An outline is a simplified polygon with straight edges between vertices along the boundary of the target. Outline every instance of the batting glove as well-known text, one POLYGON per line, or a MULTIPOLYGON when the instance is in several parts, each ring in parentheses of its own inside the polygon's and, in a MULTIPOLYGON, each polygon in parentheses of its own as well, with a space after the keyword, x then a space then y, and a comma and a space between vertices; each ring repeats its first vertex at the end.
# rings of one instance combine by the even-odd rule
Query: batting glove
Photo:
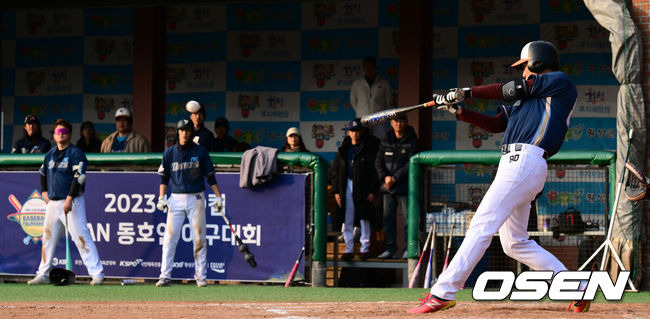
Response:
POLYGON ((437 105, 446 104, 444 105, 453 104, 457 104, 461 102, 465 99, 471 97, 471 88, 452 88, 447 93, 443 94, 434 94, 433 97, 437 105))
POLYGON ((457 104, 451 104, 449 105, 442 105, 437 107, 437 109, 443 111, 447 111, 453 114, 454 114, 458 111, 459 107, 457 104))
POLYGON ((217 197, 215 201, 215 208, 218 212, 222 212, 223 208, 223 206, 224 202, 222 197, 220 196, 221 197, 217 197))
POLYGON ((161 212, 166 212, 168 207, 167 195, 162 195, 164 196, 159 196, 158 201, 156 206, 158 210, 163 211, 161 212))

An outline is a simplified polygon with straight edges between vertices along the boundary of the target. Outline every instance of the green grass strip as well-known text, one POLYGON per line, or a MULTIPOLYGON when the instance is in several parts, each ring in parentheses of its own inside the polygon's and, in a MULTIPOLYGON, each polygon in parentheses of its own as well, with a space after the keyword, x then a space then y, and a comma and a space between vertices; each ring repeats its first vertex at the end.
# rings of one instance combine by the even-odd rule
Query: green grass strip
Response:
MULTIPOLYGON (((191 284, 176 284, 169 287, 156 287, 152 284, 139 284, 127 286, 113 285, 105 285, 97 287, 92 287, 86 284, 77 284, 70 286, 58 287, 50 285, 29 286, 23 283, 6 283, 0 285, 0 302, 48 302, 52 301, 71 302, 79 302, 83 301, 94 302, 151 301, 202 302, 338 302, 342 301, 351 302, 416 302, 426 290, 422 289, 387 288, 328 288, 294 287, 285 288, 281 286, 255 285, 210 285, 205 288, 199 288, 191 284)), ((650 302, 650 292, 625 293, 622 302, 627 303, 645 303, 650 302)), ((473 301, 470 289, 463 289, 457 293, 457 301, 473 301)), ((598 295, 595 302, 606 302, 602 295, 598 295)))

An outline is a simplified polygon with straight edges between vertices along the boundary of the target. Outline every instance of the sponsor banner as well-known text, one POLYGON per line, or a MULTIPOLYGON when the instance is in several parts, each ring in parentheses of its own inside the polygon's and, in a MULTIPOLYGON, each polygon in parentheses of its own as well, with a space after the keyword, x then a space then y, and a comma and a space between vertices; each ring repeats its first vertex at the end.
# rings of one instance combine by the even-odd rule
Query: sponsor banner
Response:
POLYGON ((474 27, 459 27, 458 34, 458 51, 459 57, 499 57, 505 54, 511 54, 513 58, 518 57, 524 44, 539 38, 539 24, 522 24, 514 28, 511 26, 486 26, 478 28, 474 27))
POLYGON ((462 122, 457 122, 456 131, 456 149, 461 150, 491 150, 500 149, 503 133, 492 133, 468 123, 462 122))
POLYGON ((300 124, 300 129, 306 148, 313 152, 337 152, 340 144, 346 135, 346 131, 342 130, 349 121, 302 121, 300 124))
MULTIPOLYGON (((4 69, 3 67, 2 72, 2 77, 1 81, 2 85, 2 96, 5 97, 13 97, 15 92, 15 83, 13 79, 15 78, 14 75, 15 69, 11 68, 4 69)), ((8 104, 4 104, 2 105, 6 105, 8 104)))
POLYGON ((577 86, 578 98, 573 111, 573 117, 595 117, 599 118, 606 117, 616 118, 617 108, 617 96, 620 87, 615 85, 607 86, 596 86, 581 85, 577 86))
POLYGON ((300 3, 282 3, 260 4, 232 4, 228 5, 228 30, 296 30, 300 29, 300 3))
POLYGON ((88 65, 84 67, 84 77, 83 81, 84 89, 84 93, 89 94, 101 94, 132 93, 133 89, 133 65, 112 65, 92 66, 88 65))
POLYGON ((379 0, 379 25, 384 26, 399 27, 399 0, 379 0))
POLYGON ((355 112, 350 103, 350 95, 349 91, 324 91, 320 92, 302 92, 300 106, 300 120, 305 121, 317 121, 324 118, 335 120, 350 120, 355 118, 355 112))
POLYGON ((16 39, 2 39, 1 46, 2 44, 1 53, 2 51, 1 64, 2 68, 15 68, 16 52, 15 48, 16 48, 16 39))
POLYGON ((399 35, 399 29, 395 27, 395 28, 380 27, 378 30, 378 58, 387 58, 398 59, 398 47, 397 47, 399 35))
POLYGON ((565 54, 560 57, 560 67, 572 80, 577 85, 619 85, 619 83, 616 79, 611 70, 611 55, 607 54, 589 53, 582 53, 580 54, 565 54))
POLYGON ((124 36, 120 37, 106 36, 101 37, 95 36, 90 37, 85 37, 84 40, 85 52, 84 63, 88 65, 128 65, 133 64, 133 47, 134 41, 132 36, 124 36))
POLYGON ((225 79, 225 71, 226 69, 225 62, 185 64, 168 64, 166 73, 167 93, 207 92, 224 91, 226 86, 225 79))
POLYGON ((301 61, 301 78, 302 90, 307 91, 329 91, 344 90, 349 91, 354 81, 363 75, 362 60, 357 59, 353 60, 338 60, 316 61, 301 61))
POLYGON ((283 122, 292 121, 296 122, 300 120, 300 92, 242 92, 230 91, 226 93, 226 118, 232 121, 279 121, 283 122))
POLYGON ((450 88, 466 86, 470 84, 460 84, 458 80, 458 66, 460 65, 459 61, 455 59, 450 58, 448 59, 434 59, 433 62, 432 77, 433 89, 440 90, 449 90, 450 88))
MULTIPOLYGON (((608 197, 608 187, 603 176, 600 182, 588 182, 581 180, 577 180, 571 181, 567 175, 566 178, 557 178, 566 171, 557 170, 548 174, 554 173, 554 178, 559 182, 547 182, 541 195, 537 202, 537 211, 539 215, 560 214, 570 207, 573 207, 582 213, 587 214, 594 214, 602 216, 606 216, 605 208, 606 210, 608 197)), ((578 171, 572 174, 580 174, 578 171)))
MULTIPOLYGON (((398 88, 398 72, 399 62, 397 58, 393 59, 385 58, 387 59, 378 59, 378 72, 380 76, 388 80, 391 87, 395 92, 398 88)), ((398 101, 393 101, 396 103, 398 101)), ((396 94, 396 92, 393 93, 396 94)))
POLYGON ((300 31, 230 31, 227 36, 227 56, 229 61, 295 61, 300 60, 301 56, 300 45, 300 31))
POLYGON ((189 61, 198 62, 207 62, 221 60, 225 60, 226 43, 225 41, 226 37, 225 32, 215 32, 211 33, 179 34, 171 34, 167 35, 167 51, 166 58, 168 64, 177 63, 181 63, 189 61))
POLYGON ((134 8, 109 8, 103 7, 101 8, 89 8, 85 9, 84 14, 85 28, 84 32, 86 36, 109 36, 113 37, 120 36, 132 36, 134 29, 134 8))
MULTIPOLYGON (((456 120, 452 121, 437 121, 433 122, 432 127, 432 150, 452 150, 456 149, 456 120)), ((434 111, 434 113, 438 112, 442 111, 434 111)), ((450 113, 448 112, 444 111, 446 113, 450 113)))
POLYGON ((14 39, 16 35, 16 21, 15 12, 6 10, 1 12, 2 21, 0 21, 2 27, 0 31, 2 35, 2 40, 9 39, 14 39))
POLYGON ((272 63, 264 62, 229 62, 227 73, 227 91, 298 91, 300 88, 300 64, 297 62, 276 62, 272 63))
POLYGON ((448 58, 456 58, 458 55, 458 27, 437 27, 433 29, 433 56, 435 59, 448 58))
POLYGON ((15 69, 15 96, 36 96, 81 94, 83 86, 82 76, 84 71, 82 65, 76 66, 63 66, 35 68, 19 68, 15 69))
POLYGON ((115 123, 115 111, 121 107, 126 107, 133 111, 133 96, 129 94, 87 94, 83 96, 83 121, 90 121, 95 124, 104 123, 115 123))
POLYGON ((528 0, 524 1, 460 1, 458 4, 458 12, 463 13, 458 15, 458 24, 462 26, 510 25, 519 25, 524 24, 539 23, 540 13, 540 0, 528 0))
MULTIPOLYGON (((287 130, 289 127, 298 126, 298 122, 242 122, 232 121, 229 123, 230 127, 230 134, 239 142, 248 143, 252 148, 259 145, 281 149, 286 141, 285 135, 287 130)), ((304 131, 303 136, 306 134, 304 131)))
MULTIPOLYGON (((293 174, 278 175, 266 186, 252 190, 239 188, 239 174, 219 173, 217 177, 221 191, 227 195, 226 213, 235 231, 255 256, 258 266, 253 269, 246 262, 240 252, 230 230, 213 206, 216 199, 211 191, 205 193, 206 203, 208 279, 213 280, 269 281, 276 280, 285 280, 295 261, 296 254, 305 242, 304 226, 305 220, 305 175, 293 174)), ((113 277, 155 278, 159 277, 166 214, 155 209, 160 178, 154 173, 112 173, 88 172, 85 197, 88 225, 104 268, 105 276, 113 277)), ((40 261, 45 203, 36 189, 38 184, 38 172, 1 172, 0 191, 9 196, 0 202, 0 211, 6 217, 0 220, 0 229, 5 238, 0 245, 0 273, 11 274, 35 274, 40 261)), ((183 226, 175 256, 172 277, 178 279, 194 279, 194 263, 191 225, 186 222, 183 226)), ((55 267, 65 267, 65 246, 63 237, 58 244, 53 263, 55 267)), ((77 250, 71 249, 74 272, 81 276, 88 275, 77 250)), ((304 276, 304 263, 301 261, 300 273, 304 276)))
POLYGON ((84 19, 82 9, 72 9, 68 10, 17 11, 15 24, 16 28, 16 38, 44 38, 61 37, 82 36, 84 31, 84 19))
MULTIPOLYGON (((3 123, 0 123, 1 124, 9 125, 14 124, 14 114, 15 110, 14 103, 15 98, 12 96, 3 96, 0 100, 1 105, 0 106, 0 111, 2 111, 3 117, 3 123)), ((24 125, 24 116, 19 123, 24 125)))
MULTIPOLYGON (((15 97, 15 103, 13 123, 23 126, 25 117, 30 114, 38 116, 41 124, 49 123, 53 123, 59 118, 63 118, 72 123, 77 122, 81 122, 82 118, 80 106, 83 104, 83 95, 65 95, 63 96, 45 96, 23 97, 15 97)), ((47 138, 46 131, 42 129, 43 136, 47 138)))
POLYGON ((560 55, 567 53, 598 53, 611 54, 611 46, 609 40, 610 33, 605 29, 599 25, 597 21, 591 19, 586 21, 572 21, 557 23, 544 23, 540 24, 540 29, 541 39, 545 39, 554 43, 560 55))
POLYGON ((345 29, 362 27, 374 27, 378 26, 378 4, 376 1, 346 0, 348 1, 310 2, 304 2, 302 5, 302 28, 306 30, 311 29, 345 29))
POLYGON ((550 22, 559 22, 583 20, 594 20, 593 16, 586 7, 583 1, 541 1, 541 13, 540 11, 541 21, 550 22))
MULTIPOLYGON (((518 53, 512 56, 489 58, 460 58, 457 60, 458 64, 458 86, 462 87, 471 86, 477 86, 495 83, 504 83, 522 77, 522 72, 510 67, 510 65, 518 60, 518 53)), ((520 49, 511 52, 520 52, 521 48, 520 49)), ((449 87, 442 89, 449 89, 449 87)), ((455 85, 451 87, 457 87, 455 85)))
POLYGON ((433 2, 433 23, 435 27, 444 26, 454 26, 454 27, 458 25, 458 4, 456 0, 438 0, 433 2))
POLYGON ((167 10, 167 34, 188 33, 198 33, 222 31, 226 31, 226 13, 225 6, 221 5, 204 5, 200 6, 170 6, 167 10))
POLYGON ((324 30, 302 31, 302 56, 304 60, 343 59, 355 57, 376 56, 378 51, 377 46, 378 28, 365 28, 361 29, 352 29, 342 32, 339 30, 324 30))
POLYGON ((572 117, 562 150, 575 150, 579 149, 586 150, 595 149, 612 150, 616 149, 616 117, 606 118, 584 118, 572 117))
POLYGON ((225 92, 201 92, 199 93, 170 93, 166 95, 166 107, 165 116, 166 122, 173 122, 174 126, 181 119, 189 119, 190 114, 186 109, 186 103, 191 100, 197 101, 206 111, 204 126, 209 130, 213 130, 213 126, 208 123, 213 122, 217 117, 224 116, 225 112, 225 92))

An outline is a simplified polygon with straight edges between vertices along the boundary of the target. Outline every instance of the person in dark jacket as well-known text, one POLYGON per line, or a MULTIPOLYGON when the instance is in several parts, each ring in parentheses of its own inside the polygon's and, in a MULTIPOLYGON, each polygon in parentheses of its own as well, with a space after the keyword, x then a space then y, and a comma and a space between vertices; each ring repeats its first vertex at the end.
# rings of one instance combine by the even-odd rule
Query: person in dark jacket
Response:
POLYGON ((198 101, 191 100, 186 103, 186 109, 190 114, 190 119, 194 126, 194 132, 192 137, 192 141, 197 144, 204 147, 208 151, 212 150, 215 146, 216 141, 213 133, 204 126, 204 122, 206 117, 206 110, 198 101))
POLYGON ((84 121, 81 126, 81 137, 77 140, 76 146, 80 148, 84 153, 100 153, 101 142, 98 138, 93 123, 89 121, 84 121))
POLYGON ((379 140, 367 133, 367 130, 362 127, 359 118, 349 122, 346 129, 347 135, 342 142, 334 159, 332 166, 335 171, 332 188, 338 207, 337 216, 337 222, 344 223, 344 236, 346 248, 341 258, 345 260, 351 260, 354 252, 354 238, 353 231, 356 223, 360 226, 361 234, 360 239, 361 247, 359 256, 362 261, 368 258, 370 243, 370 220, 374 214, 373 201, 379 190, 379 183, 374 166, 379 140))
POLYGON ((24 137, 16 141, 11 151, 12 154, 39 153, 47 153, 51 149, 51 145, 50 141, 42 137, 40 121, 35 115, 29 114, 24 121, 24 137))
MULTIPOLYGON (((399 205, 404 222, 406 234, 408 199, 408 173, 410 157, 419 151, 419 142, 413 128, 409 126, 406 116, 403 115, 391 120, 391 127, 387 132, 386 136, 382 141, 377 156, 375 164, 379 181, 381 185, 380 188, 383 194, 383 227, 385 232, 386 244, 386 251, 379 255, 378 258, 396 258, 397 245, 396 236, 397 231, 396 224, 397 206, 399 205)), ((405 258, 406 250, 401 258, 405 258)))
POLYGON ((214 126, 214 130, 216 134, 215 145, 212 151, 217 152, 243 152, 249 148, 241 145, 236 140, 227 133, 230 131, 229 122, 225 117, 220 117, 215 120, 214 126))

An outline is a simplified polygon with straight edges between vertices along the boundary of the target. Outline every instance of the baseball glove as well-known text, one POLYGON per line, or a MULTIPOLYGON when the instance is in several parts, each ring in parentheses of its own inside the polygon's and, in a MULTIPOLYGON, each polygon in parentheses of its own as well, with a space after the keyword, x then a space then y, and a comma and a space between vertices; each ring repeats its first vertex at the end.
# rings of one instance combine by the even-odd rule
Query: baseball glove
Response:
POLYGON ((50 278, 50 282, 57 286, 63 286, 73 284, 75 281, 75 276, 74 272, 68 270, 63 268, 56 268, 51 270, 49 277, 50 278))
POLYGON ((648 199, 650 194, 648 190, 650 186, 649 184, 650 180, 646 176, 644 173, 631 163, 625 163, 625 167, 630 173, 627 180, 626 187, 625 195, 628 200, 636 202, 637 201, 648 199))

